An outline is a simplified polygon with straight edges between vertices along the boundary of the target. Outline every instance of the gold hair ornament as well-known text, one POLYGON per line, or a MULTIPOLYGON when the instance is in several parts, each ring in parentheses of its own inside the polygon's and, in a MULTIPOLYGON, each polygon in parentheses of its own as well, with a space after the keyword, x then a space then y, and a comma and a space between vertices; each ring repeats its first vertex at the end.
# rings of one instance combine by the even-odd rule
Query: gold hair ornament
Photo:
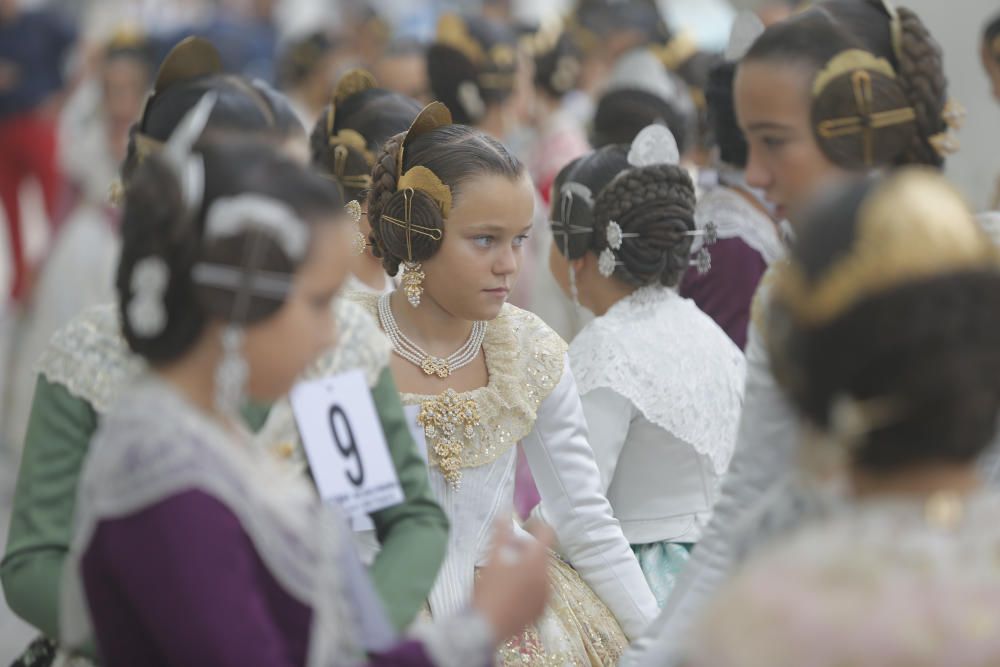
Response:
POLYGON ((891 0, 881 0, 880 4, 888 15, 891 40, 893 51, 897 61, 902 59, 904 55, 903 48, 903 30, 901 21, 897 9, 891 0))
POLYGON ((1000 271, 1000 256, 957 192, 944 178, 928 169, 911 168, 902 170, 875 189, 859 209, 854 242, 847 255, 841 258, 816 282, 810 281, 802 268, 794 263, 787 263, 778 268, 774 283, 774 296, 800 325, 812 327, 826 325, 862 300, 907 284, 945 274, 975 270, 1000 271))
MULTIPOLYGON (((503 43, 494 45, 488 52, 469 32, 466 22, 457 14, 447 13, 440 18, 437 26, 436 43, 456 50, 468 59, 478 71, 490 66, 500 70, 512 70, 516 62, 516 50, 511 46, 503 43)), ((503 90, 514 86, 515 79, 514 71, 500 71, 498 72, 477 72, 476 80, 484 88, 503 90)))
POLYGON ((147 136, 142 131, 149 105, 154 97, 162 92, 170 85, 200 77, 221 74, 223 70, 220 53, 211 42, 203 38, 191 36, 178 43, 166 56, 157 73, 152 92, 147 96, 140 114, 138 128, 134 136, 137 157, 140 163, 148 156, 161 150, 165 143, 147 136))
POLYGON ((444 218, 449 217, 453 201, 451 190, 432 170, 423 166, 417 166, 403 172, 405 152, 410 142, 420 136, 435 129, 453 124, 451 114, 445 105, 439 102, 433 102, 424 108, 413 122, 404 137, 397 157, 396 174, 396 191, 419 190, 431 197, 438 205, 444 218))
POLYGON ((874 164, 874 136, 876 130, 915 121, 916 114, 912 106, 878 112, 873 111, 874 100, 873 96, 872 71, 892 79, 896 79, 895 72, 887 61, 860 49, 851 49, 842 52, 830 60, 825 68, 817 75, 813 85, 813 98, 818 98, 832 81, 846 74, 850 74, 857 115, 820 121, 817 126, 817 132, 824 140, 857 134, 861 134, 864 164, 869 167, 874 164))
POLYGON ((684 63, 696 54, 698 50, 697 43, 689 32, 684 31, 674 35, 665 45, 651 47, 651 51, 663 64, 665 68, 673 72, 677 71, 684 63))
POLYGON ((332 96, 326 116, 326 133, 328 145, 334 149, 333 177, 343 186, 355 189, 366 189, 371 187, 371 177, 369 173, 350 175, 346 173, 347 160, 350 149, 361 154, 369 167, 374 167, 375 156, 368 148, 368 143, 359 132, 349 129, 344 129, 334 133, 337 107, 352 96, 376 87, 377 83, 374 77, 364 69, 353 69, 340 78, 332 96))

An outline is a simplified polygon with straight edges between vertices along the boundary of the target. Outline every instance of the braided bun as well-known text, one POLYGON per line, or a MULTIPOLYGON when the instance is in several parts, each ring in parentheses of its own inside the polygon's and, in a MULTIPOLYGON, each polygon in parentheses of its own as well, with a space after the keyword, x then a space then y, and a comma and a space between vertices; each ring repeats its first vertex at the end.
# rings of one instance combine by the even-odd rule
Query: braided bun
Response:
MULTIPOLYGON (((368 199, 368 215, 371 228, 370 242, 374 256, 381 259, 384 268, 391 277, 398 273, 400 262, 408 260, 419 262, 428 259, 435 254, 441 244, 441 240, 434 240, 423 234, 411 232, 409 247, 405 228, 386 220, 386 216, 404 221, 406 213, 406 193, 397 190, 397 162, 404 135, 400 134, 387 140, 372 172, 372 185, 368 199)), ((424 228, 441 230, 443 239, 444 221, 440 208, 433 198, 420 190, 412 191, 410 207, 411 222, 424 228)))
POLYGON ((943 70, 942 51, 921 20, 912 10, 901 7, 898 12, 902 36, 897 66, 899 82, 915 112, 918 131, 910 146, 898 160, 898 164, 923 164, 940 167, 945 161, 931 143, 930 138, 947 130, 947 126, 942 116, 942 111, 947 101, 947 82, 943 70))
POLYGON ((606 238, 608 224, 614 220, 626 235, 634 233, 638 236, 623 238, 621 248, 614 252, 622 264, 617 266, 613 275, 628 284, 638 287, 656 284, 675 286, 689 266, 692 240, 688 233, 695 229, 694 210, 696 201, 692 180, 684 169, 675 165, 655 165, 630 169, 620 174, 597 195, 594 213, 595 223, 593 247, 599 252, 608 246, 606 238))

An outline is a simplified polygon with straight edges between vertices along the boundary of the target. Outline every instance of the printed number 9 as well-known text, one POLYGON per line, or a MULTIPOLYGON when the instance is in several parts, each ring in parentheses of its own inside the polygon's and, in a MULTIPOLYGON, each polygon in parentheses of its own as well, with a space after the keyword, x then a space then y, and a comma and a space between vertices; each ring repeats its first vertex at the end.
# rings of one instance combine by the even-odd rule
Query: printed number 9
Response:
POLYGON ((364 468, 350 423, 340 405, 333 405, 329 412, 329 421, 334 442, 339 452, 346 458, 352 457, 356 460, 357 468, 356 474, 349 470, 345 473, 348 479, 354 486, 361 486, 364 481, 364 468), (341 430, 346 431, 347 441, 346 447, 341 436, 341 430), (338 427, 338 422, 342 425, 342 429, 338 427))

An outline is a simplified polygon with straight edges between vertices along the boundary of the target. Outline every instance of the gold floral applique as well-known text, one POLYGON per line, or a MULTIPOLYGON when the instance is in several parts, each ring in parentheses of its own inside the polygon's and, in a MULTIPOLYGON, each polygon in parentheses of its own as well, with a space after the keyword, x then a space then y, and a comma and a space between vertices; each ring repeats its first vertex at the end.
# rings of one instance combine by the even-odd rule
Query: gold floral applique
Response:
POLYGON ((417 419, 418 423, 423 427, 425 436, 431 446, 429 450, 448 483, 454 488, 458 488, 461 478, 461 469, 463 465, 463 452, 466 442, 471 441, 475 434, 474 428, 480 425, 478 404, 470 398, 463 398, 452 389, 448 389, 439 396, 422 404, 417 419))

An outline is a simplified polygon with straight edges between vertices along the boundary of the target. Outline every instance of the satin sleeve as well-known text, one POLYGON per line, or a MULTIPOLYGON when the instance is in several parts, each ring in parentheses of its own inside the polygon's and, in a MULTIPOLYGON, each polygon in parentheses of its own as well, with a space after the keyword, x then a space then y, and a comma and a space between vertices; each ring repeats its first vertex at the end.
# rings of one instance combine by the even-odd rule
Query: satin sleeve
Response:
POLYGON ((628 638, 637 638, 656 615, 657 605, 637 561, 601 488, 601 476, 588 440, 586 422, 575 382, 566 359, 562 379, 553 391, 540 405, 534 430, 521 442, 541 497, 540 516, 555 530, 561 550, 583 579, 611 610, 628 638))
POLYGON ((598 387, 581 396, 581 401, 588 428, 589 440, 601 478, 600 492, 606 495, 616 472, 618 462, 628 437, 629 429, 636 410, 631 401, 609 388, 598 387))

